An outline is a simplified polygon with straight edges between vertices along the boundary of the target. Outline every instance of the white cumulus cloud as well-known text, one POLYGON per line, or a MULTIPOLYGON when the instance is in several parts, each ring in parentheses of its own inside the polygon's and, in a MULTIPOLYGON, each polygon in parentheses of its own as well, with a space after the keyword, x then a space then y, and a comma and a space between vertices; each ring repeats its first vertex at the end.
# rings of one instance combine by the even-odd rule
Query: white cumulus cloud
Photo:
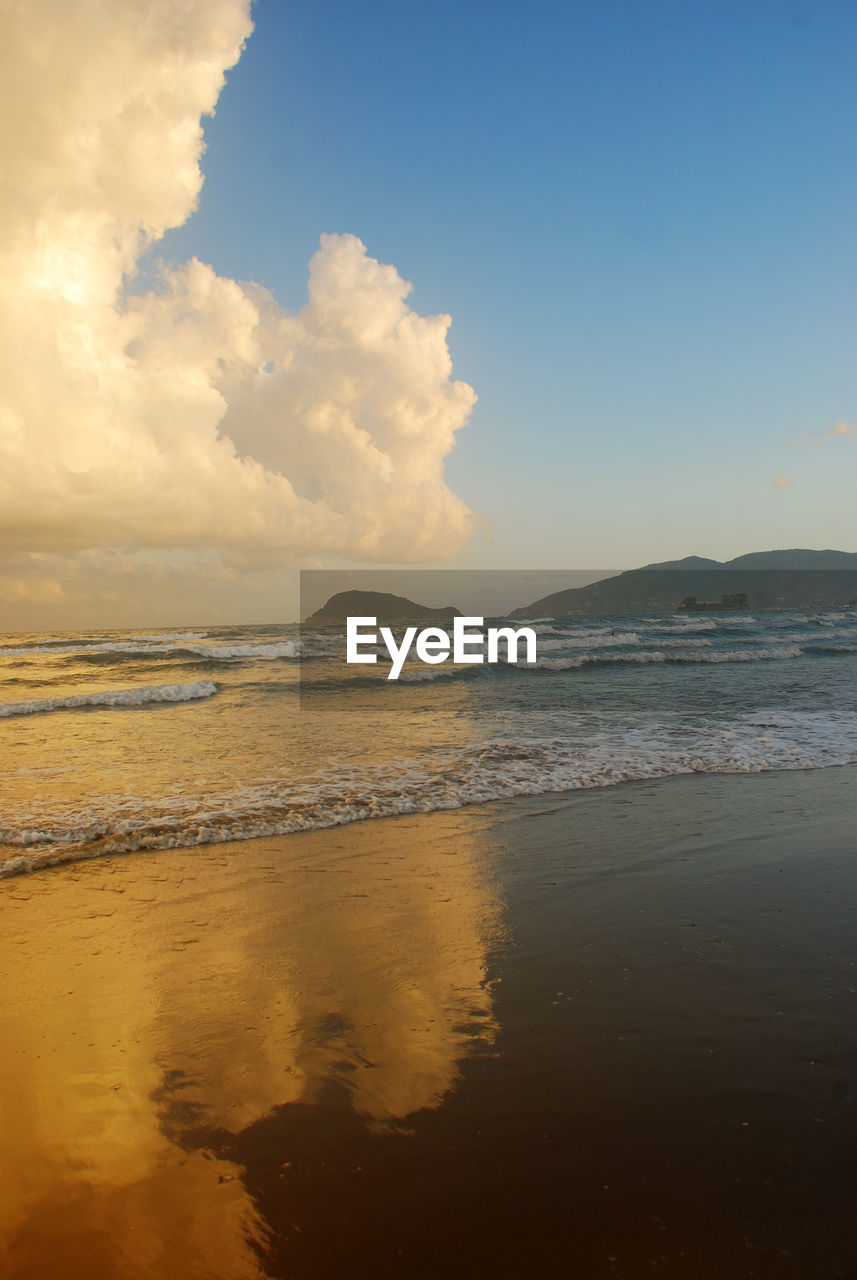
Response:
POLYGON ((452 556, 471 537, 475 517, 444 482, 444 462, 476 399, 471 387, 453 379, 447 340, 449 316, 420 317, 407 304, 410 287, 391 266, 381 265, 352 235, 325 235, 310 265, 308 303, 298 315, 287 314, 264 288, 220 277, 201 261, 162 267, 154 289, 127 293, 142 254, 167 230, 188 219, 201 192, 202 116, 210 112, 252 26, 246 0, 0 0, 4 24, 0 69, 5 99, 0 154, 6 189, 0 217, 0 549, 9 555, 107 548, 216 548, 234 565, 263 566, 314 554, 414 561, 452 556))

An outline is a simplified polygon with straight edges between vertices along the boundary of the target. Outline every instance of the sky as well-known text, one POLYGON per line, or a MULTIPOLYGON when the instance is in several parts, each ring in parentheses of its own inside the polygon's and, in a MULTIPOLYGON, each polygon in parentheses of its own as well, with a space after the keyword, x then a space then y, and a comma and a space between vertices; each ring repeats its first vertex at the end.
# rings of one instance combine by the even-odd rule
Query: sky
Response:
POLYGON ((11 630, 293 618, 297 567, 419 564, 498 568, 621 568, 693 554, 724 559, 750 551, 794 546, 856 550, 857 400, 854 381, 857 9, 849 3, 568 0, 564 3, 347 3, 335 0, 144 0, 4 0, 2 164, 7 177, 0 242, 0 628, 11 630))

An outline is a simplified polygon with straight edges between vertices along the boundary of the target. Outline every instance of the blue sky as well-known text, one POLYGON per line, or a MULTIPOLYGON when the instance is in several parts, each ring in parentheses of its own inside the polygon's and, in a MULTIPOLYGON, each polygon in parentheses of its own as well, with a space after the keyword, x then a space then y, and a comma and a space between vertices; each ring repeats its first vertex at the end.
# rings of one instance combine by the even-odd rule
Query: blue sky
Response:
POLYGON ((554 3, 277 3, 261 0, 253 7, 256 29, 207 126, 206 183, 198 212, 158 248, 167 258, 197 254, 223 274, 263 282, 290 309, 303 303, 306 264, 323 231, 351 232, 416 286, 410 302, 420 313, 450 312, 454 373, 474 385, 480 402, 446 469, 451 486, 489 522, 493 541, 476 543, 461 564, 627 564, 691 551, 723 558, 751 549, 793 545, 857 547, 853 507, 857 438, 787 443, 855 420, 855 64, 857 11, 852 3, 554 3))

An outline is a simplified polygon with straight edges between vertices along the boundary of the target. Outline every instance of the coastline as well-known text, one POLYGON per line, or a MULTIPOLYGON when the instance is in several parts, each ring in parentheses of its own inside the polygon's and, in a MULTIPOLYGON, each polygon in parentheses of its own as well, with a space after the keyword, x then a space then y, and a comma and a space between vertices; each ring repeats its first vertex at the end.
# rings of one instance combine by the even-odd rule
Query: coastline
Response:
POLYGON ((846 1274, 855 1263, 849 1199, 855 1173, 853 1108, 857 953, 852 924, 857 868, 852 806, 857 766, 821 770, 685 776, 353 824, 283 837, 76 862, 2 883, 3 1075, 8 1117, 0 1217, 0 1258, 9 1277, 76 1280, 100 1265, 118 1279, 263 1276, 567 1276, 681 1276, 846 1274))

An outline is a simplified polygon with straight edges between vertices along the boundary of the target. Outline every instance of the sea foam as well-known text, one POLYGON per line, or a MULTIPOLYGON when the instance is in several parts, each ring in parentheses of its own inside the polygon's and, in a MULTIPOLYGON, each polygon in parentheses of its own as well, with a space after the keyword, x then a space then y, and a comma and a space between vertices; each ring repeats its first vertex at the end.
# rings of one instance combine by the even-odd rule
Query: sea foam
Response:
POLYGON ((179 703, 209 697, 217 693, 217 685, 210 681, 198 681, 187 684, 144 687, 116 690, 108 690, 59 698, 0 704, 0 718, 6 718, 81 708, 114 708, 138 707, 150 704, 165 703, 179 703))

